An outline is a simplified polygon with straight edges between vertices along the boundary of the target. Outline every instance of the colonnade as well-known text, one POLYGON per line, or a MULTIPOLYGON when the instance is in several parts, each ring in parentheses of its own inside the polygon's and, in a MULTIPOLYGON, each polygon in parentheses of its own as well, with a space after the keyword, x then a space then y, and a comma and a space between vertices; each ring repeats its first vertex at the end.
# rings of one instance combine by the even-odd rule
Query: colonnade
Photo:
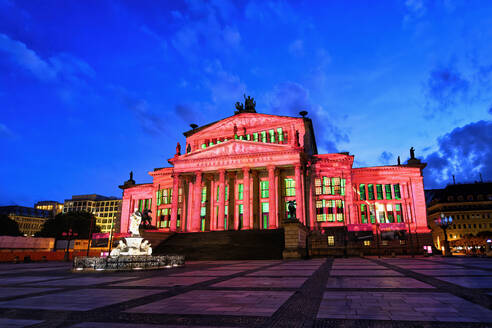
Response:
POLYGON ((304 173, 300 164, 294 166, 295 196, 285 197, 284 193, 285 189, 282 172, 286 170, 292 171, 292 167, 281 167, 269 166, 265 168, 255 168, 245 167, 238 169, 211 171, 201 171, 173 173, 173 191, 171 201, 171 218, 169 227, 171 231, 196 232, 203 230, 219 231, 223 230, 273 229, 279 228, 282 219, 279 215, 285 215, 285 201, 290 200, 296 200, 297 218, 306 225, 305 210, 304 173), (268 199, 262 196, 260 188, 260 181, 268 181, 268 199), (268 222, 262 222, 262 203, 268 203, 268 222), (181 209, 180 222, 180 228, 177 227, 178 209, 181 209), (242 197, 238 197, 238 184, 242 184, 242 197), (205 201, 202 202, 203 187, 207 187, 205 201), (182 198, 180 203, 178 195, 180 187, 182 191, 182 198), (243 212, 241 217, 237 206, 242 205, 243 212), (202 207, 206 207, 206 214, 204 219, 202 207), (228 199, 226 199, 226 186, 228 190, 228 199), (205 224, 201 221, 205 219, 205 224))

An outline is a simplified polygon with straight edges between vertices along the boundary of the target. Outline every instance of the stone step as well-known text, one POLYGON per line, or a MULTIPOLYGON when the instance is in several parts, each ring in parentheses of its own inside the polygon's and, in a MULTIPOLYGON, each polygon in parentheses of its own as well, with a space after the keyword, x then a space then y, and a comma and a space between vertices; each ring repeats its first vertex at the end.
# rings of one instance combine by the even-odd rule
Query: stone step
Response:
POLYGON ((154 254, 176 254, 185 255, 186 259, 191 260, 220 260, 273 259, 281 259, 284 246, 284 234, 282 229, 276 230, 258 230, 236 231, 221 231, 189 233, 177 233, 154 248, 154 254))

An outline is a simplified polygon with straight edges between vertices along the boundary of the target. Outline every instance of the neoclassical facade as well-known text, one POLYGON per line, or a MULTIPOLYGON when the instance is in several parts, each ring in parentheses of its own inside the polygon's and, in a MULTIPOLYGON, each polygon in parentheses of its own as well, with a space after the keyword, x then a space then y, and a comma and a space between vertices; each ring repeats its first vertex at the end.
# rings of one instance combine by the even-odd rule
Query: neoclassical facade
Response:
POLYGON ((283 220, 289 217, 288 202, 295 201, 297 219, 311 230, 322 230, 335 227, 343 227, 349 231, 405 231, 413 233, 428 233, 422 171, 424 164, 412 157, 408 164, 360 168, 353 168, 354 156, 347 153, 318 154, 312 122, 302 111, 303 117, 290 117, 257 113, 253 110, 239 110, 232 116, 185 132, 186 144, 182 152, 178 143, 175 156, 168 160, 172 167, 159 168, 149 172, 153 179, 153 183, 137 184, 131 179, 124 184, 121 223, 121 232, 127 232, 130 213, 136 210, 150 209, 153 223, 161 231, 192 232, 226 230, 269 229, 281 228, 283 220))

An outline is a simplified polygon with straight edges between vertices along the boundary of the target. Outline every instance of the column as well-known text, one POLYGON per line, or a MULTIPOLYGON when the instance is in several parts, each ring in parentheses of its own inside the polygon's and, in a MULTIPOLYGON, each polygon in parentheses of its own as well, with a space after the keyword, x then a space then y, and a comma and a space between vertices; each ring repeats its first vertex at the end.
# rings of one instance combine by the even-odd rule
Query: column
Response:
POLYGON ((250 229, 250 169, 249 167, 247 168, 243 168, 243 207, 244 211, 243 216, 243 229, 250 229))
POLYGON ((275 167, 273 166, 269 166, 268 169, 269 192, 269 229, 276 229, 277 227, 276 222, 277 214, 275 201, 276 197, 275 182, 275 167))
POLYGON ((151 219, 152 217, 151 223, 152 225, 157 226, 157 219, 158 221, 157 214, 157 191, 160 187, 160 185, 157 186, 157 189, 155 185, 154 186, 153 190, 152 188, 152 193, 151 200, 152 198, 151 211, 151 219))
POLYGON ((191 221, 192 231, 196 232, 200 231, 201 220, 200 216, 201 204, 202 179, 202 172, 198 171, 196 173, 194 189, 194 204, 192 213, 191 217, 191 221))
POLYGON ((217 228, 220 232, 224 230, 224 222, 225 200, 225 170, 220 170, 219 173, 219 202, 218 221, 217 228))
POLYGON ((193 207, 194 205, 193 198, 194 188, 194 184, 191 177, 188 177, 188 195, 187 206, 186 227, 186 231, 190 232, 192 229, 193 207))
POLYGON ((299 164, 295 166, 295 177, 296 199, 296 214, 301 223, 305 224, 304 217, 303 212, 304 214, 304 207, 302 194, 302 190, 301 169, 301 165, 299 164))
POLYGON ((179 190, 179 174, 174 172, 173 177, 173 183, 172 196, 171 203, 172 205, 171 210, 171 214, 170 231, 176 231, 177 223, 178 202, 179 190))

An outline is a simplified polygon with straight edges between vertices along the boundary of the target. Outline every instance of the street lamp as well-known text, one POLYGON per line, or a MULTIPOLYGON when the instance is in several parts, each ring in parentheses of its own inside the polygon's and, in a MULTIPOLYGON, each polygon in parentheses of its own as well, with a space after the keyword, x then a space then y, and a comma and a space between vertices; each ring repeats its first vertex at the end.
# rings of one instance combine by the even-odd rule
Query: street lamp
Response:
POLYGON ((67 231, 69 232, 64 232, 63 231, 62 236, 67 236, 68 238, 67 245, 66 249, 65 256, 64 260, 67 261, 69 260, 69 249, 70 241, 72 240, 72 236, 76 236, 79 234, 75 232, 74 231, 73 233, 71 228, 67 231))
POLYGON ((443 212, 442 214, 441 212, 440 218, 435 219, 434 221, 436 225, 440 227, 443 231, 444 235, 444 256, 451 256, 447 234, 446 230, 450 227, 454 219, 450 216, 446 217, 443 212))

